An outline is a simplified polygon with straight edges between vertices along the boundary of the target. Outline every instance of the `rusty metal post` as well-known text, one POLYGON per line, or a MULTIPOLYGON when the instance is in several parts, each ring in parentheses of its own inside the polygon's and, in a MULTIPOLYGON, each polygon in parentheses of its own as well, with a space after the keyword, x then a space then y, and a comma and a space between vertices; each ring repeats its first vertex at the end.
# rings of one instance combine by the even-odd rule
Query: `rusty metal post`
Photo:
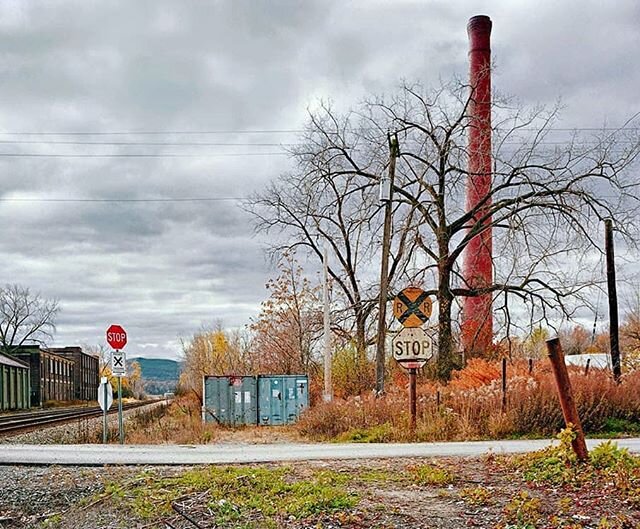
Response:
POLYGON ((591 360, 589 357, 586 362, 585 368, 584 375, 587 376, 589 372, 589 369, 591 360))
POLYGON ((416 396, 416 389, 417 369, 412 367, 409 371, 410 377, 410 403, 411 417, 410 428, 412 435, 415 434, 416 428, 416 417, 417 413, 416 396))
POLYGON ((576 433, 576 437, 572 442, 573 449, 580 461, 585 461, 588 457, 588 453, 584 434, 573 395, 570 381, 564 358, 564 356, 560 342, 558 338, 553 338, 546 341, 547 350, 558 389, 559 398, 562 409, 565 422, 567 426, 571 425, 576 433))
POLYGON ((507 361, 506 357, 502 359, 502 412, 505 413, 507 404, 507 361))
MULTIPOLYGON (((471 92, 469 104, 468 155, 468 175, 466 183, 466 211, 473 211, 473 218, 469 222, 470 227, 477 222, 484 222, 484 230, 470 240, 465 250, 463 268, 464 281, 471 288, 485 288, 493 283, 492 240, 491 217, 481 221, 487 214, 491 207, 492 165, 491 142, 492 138, 491 117, 491 62, 490 39, 492 23, 488 16, 481 15, 470 18, 467 27, 469 42, 469 67, 471 92)), ((485 355, 492 346, 493 335, 492 294, 488 294, 464 297, 461 327, 461 337, 463 348, 468 358, 485 355)))

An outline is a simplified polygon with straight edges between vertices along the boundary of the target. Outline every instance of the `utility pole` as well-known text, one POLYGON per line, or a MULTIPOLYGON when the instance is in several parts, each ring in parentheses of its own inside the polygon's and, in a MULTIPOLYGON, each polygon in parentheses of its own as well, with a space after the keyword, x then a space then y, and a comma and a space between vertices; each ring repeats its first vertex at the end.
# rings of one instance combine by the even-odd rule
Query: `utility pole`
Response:
POLYGON ((331 345, 330 328, 329 296, 328 271, 328 254, 327 247, 323 247, 323 289, 324 317, 324 401, 329 403, 332 399, 331 345))
POLYGON ((621 366, 619 344, 619 325, 617 295, 615 275, 614 240, 613 239, 613 223, 611 219, 605 219, 605 245, 607 276, 609 307, 610 333, 610 350, 614 379, 619 382, 621 375, 621 366))
POLYGON ((386 308, 388 296, 388 275, 390 246, 391 242, 392 208, 393 188, 395 176, 396 159, 399 155, 397 135, 388 135, 390 153, 388 177, 380 180, 380 201, 385 203, 384 212, 384 223, 383 232, 379 303, 379 316, 377 336, 376 363, 376 394, 381 396, 384 392, 385 360, 386 318, 386 308))

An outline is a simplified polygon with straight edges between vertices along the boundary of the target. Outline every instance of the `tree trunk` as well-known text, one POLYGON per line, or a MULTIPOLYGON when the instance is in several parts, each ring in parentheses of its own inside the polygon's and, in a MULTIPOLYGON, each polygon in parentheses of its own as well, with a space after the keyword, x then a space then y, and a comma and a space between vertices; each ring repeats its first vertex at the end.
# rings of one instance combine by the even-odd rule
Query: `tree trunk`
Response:
POLYGON ((362 307, 358 307, 356 310, 356 334, 355 339, 359 365, 363 365, 366 360, 366 349, 367 345, 366 334, 366 317, 363 313, 362 307))
POLYGON ((450 272, 447 266, 447 259, 442 259, 439 268, 439 285, 437 295, 439 313, 438 318, 438 357, 436 369, 436 373, 438 378, 444 381, 449 380, 452 370, 459 367, 455 344, 453 337, 451 316, 453 300, 454 298, 450 288, 450 272))

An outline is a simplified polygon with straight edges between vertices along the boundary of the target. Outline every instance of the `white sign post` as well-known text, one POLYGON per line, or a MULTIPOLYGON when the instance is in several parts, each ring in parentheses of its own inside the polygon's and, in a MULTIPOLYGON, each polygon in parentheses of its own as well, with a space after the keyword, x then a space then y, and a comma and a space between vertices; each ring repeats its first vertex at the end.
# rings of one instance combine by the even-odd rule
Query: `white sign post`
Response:
POLYGON ((107 377, 101 377, 101 383, 98 389, 98 401, 100 406, 103 411, 103 444, 107 444, 107 434, 108 430, 107 417, 107 412, 113 402, 113 392, 111 384, 108 381, 107 377))
POLYGON ((124 444, 124 431, 123 420, 122 397, 122 377, 126 375, 126 357, 124 352, 116 350, 112 352, 112 360, 111 364, 112 374, 118 378, 118 412, 119 436, 120 444, 124 444))
POLYGON ((121 380, 122 376, 126 376, 125 355, 121 351, 125 346, 128 340, 126 331, 119 325, 113 324, 106 330, 106 339, 108 344, 115 350, 112 354, 112 372, 118 379, 118 408, 119 438, 120 444, 124 444, 124 433, 122 407, 122 384, 121 380))

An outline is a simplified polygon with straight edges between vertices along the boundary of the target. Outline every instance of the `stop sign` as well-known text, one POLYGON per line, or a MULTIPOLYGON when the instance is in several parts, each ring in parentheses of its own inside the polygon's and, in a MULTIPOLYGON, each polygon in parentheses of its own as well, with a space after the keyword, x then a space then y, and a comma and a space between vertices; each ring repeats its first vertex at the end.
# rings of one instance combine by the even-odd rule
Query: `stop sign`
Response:
POLYGON ((119 325, 114 324, 109 327, 106 332, 106 339, 109 345, 114 349, 118 350, 123 349, 127 342, 127 336, 125 330, 119 325))

